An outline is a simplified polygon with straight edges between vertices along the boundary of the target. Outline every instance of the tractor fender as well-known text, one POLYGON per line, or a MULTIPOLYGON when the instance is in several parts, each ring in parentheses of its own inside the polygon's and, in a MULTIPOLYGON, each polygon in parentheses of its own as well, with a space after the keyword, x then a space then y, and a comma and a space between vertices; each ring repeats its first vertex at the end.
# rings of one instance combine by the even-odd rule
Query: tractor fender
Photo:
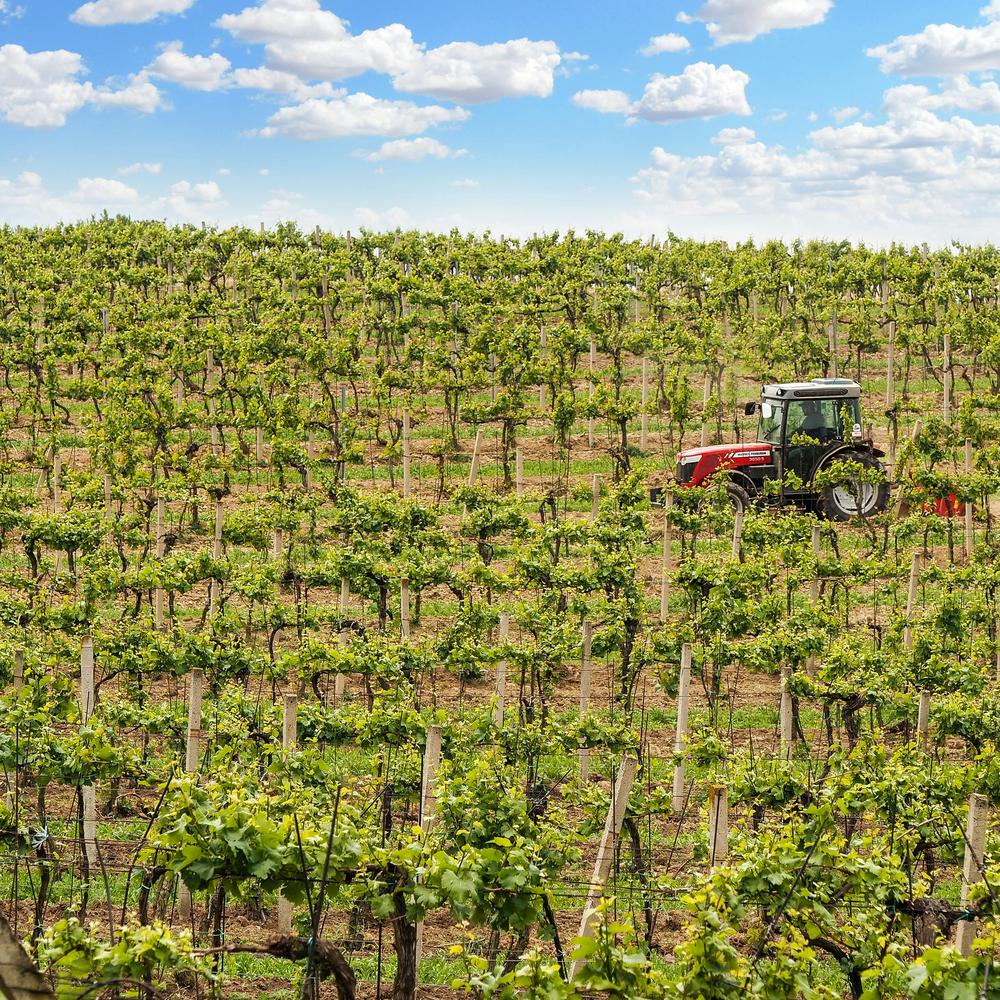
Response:
POLYGON ((849 453, 866 453, 878 458, 884 457, 884 452, 878 449, 862 445, 850 444, 845 443, 832 450, 822 457, 813 471, 812 478, 814 479, 818 472, 819 472, 833 461, 835 461, 849 453))
POLYGON ((727 469, 728 481, 733 484, 739 486, 746 491, 751 498, 758 496, 760 492, 757 485, 747 476, 735 470, 727 469))

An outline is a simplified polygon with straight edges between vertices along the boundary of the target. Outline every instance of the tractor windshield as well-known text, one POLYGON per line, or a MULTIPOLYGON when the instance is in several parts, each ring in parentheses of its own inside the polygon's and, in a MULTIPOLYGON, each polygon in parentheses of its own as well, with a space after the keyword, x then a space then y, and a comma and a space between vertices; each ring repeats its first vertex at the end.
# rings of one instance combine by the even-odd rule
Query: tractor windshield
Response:
POLYGON ((796 435, 806 436, 822 444, 845 440, 850 438, 854 423, 860 423, 860 406, 858 399, 804 399, 789 401, 786 428, 786 440, 791 443, 796 435))
POLYGON ((783 410, 783 402, 765 399, 761 402, 758 435, 758 440, 780 445, 783 410))

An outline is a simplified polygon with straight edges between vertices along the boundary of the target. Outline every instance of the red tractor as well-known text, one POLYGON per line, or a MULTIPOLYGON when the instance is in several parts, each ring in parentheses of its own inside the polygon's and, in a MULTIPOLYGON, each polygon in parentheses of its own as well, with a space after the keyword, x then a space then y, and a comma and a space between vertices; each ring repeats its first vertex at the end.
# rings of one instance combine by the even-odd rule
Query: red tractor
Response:
POLYGON ((837 485, 823 485, 816 480, 819 473, 835 462, 849 460, 867 468, 885 471, 879 459, 885 455, 862 437, 859 384, 847 379, 816 378, 811 381, 764 385, 760 403, 747 404, 745 414, 759 413, 757 440, 751 443, 723 444, 688 449, 678 454, 677 481, 680 486, 703 486, 719 471, 727 474, 726 489, 737 511, 765 501, 765 483, 776 480, 782 485, 775 500, 815 510, 833 520, 847 520, 858 515, 867 517, 885 509, 889 494, 887 481, 875 482, 856 481, 837 485))

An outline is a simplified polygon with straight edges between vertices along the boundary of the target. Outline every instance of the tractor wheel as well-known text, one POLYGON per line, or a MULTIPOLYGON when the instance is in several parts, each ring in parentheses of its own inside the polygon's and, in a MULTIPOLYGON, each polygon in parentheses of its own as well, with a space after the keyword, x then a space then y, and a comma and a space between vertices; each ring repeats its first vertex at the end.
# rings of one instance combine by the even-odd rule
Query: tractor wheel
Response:
POLYGON ((751 501, 749 495, 745 489, 738 484, 730 483, 726 483, 726 491, 735 513, 742 514, 751 506, 751 501))
MULTIPOLYGON (((820 494, 817 505, 820 514, 833 521, 848 521, 857 516, 868 517, 883 511, 888 504, 889 488, 885 481, 876 485, 864 483, 827 487, 820 494)), ((860 452, 837 455, 837 460, 848 460, 857 462, 864 467, 884 471, 883 467, 873 456, 860 452)))

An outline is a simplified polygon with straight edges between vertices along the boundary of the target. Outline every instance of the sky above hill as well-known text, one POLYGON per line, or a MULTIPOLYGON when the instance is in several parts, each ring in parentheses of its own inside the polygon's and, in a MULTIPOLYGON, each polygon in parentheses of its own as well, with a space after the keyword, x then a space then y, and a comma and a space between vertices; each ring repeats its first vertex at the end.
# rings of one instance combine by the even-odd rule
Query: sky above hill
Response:
POLYGON ((178 222, 266 225, 290 219, 337 230, 407 227, 473 230, 524 236, 536 231, 602 229, 640 236, 676 234, 729 239, 819 237, 889 242, 988 242, 1000 236, 1000 0, 634 0, 627 4, 573 0, 492 4, 430 0, 418 4, 348 0, 0 0, 0 224, 70 221, 106 211, 178 222))

